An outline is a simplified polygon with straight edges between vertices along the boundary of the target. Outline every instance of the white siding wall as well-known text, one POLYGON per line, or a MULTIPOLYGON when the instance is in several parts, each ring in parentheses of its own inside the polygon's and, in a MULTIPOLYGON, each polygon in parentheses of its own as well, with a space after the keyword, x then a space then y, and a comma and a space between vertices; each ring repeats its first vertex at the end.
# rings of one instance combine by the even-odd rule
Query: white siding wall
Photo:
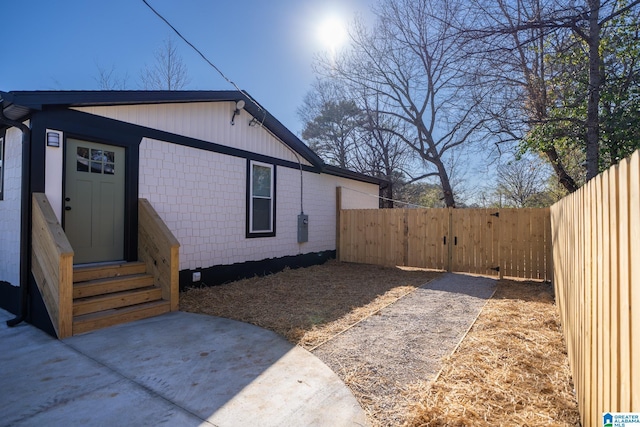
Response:
POLYGON ((300 170, 277 166, 276 215, 276 237, 246 239, 246 160, 234 157, 145 138, 140 147, 140 178, 139 196, 149 200, 180 242, 180 269, 195 269, 335 249, 335 186, 345 186, 357 190, 342 203, 344 207, 377 208, 377 199, 362 193, 376 194, 378 186, 323 174, 304 173, 304 212, 309 215, 309 242, 297 244, 297 216, 300 212, 300 170))
POLYGON ((342 187, 342 209, 375 209, 379 208, 379 204, 378 195, 379 195, 378 186, 345 179, 343 179, 339 185, 342 187))
POLYGON ((62 223, 63 172, 64 142, 63 133, 59 131, 54 131, 47 128, 46 132, 57 132, 59 135, 60 147, 52 147, 46 146, 45 150, 45 193, 52 208, 59 222, 62 223))
MULTIPOLYGON (((200 103, 183 103, 144 105, 88 107, 77 107, 76 110, 129 123, 140 125, 209 142, 221 144, 255 153, 297 162, 296 158, 288 148, 276 138, 260 126, 248 126, 252 116, 243 110, 235 119, 235 126, 230 125, 231 118, 235 107, 235 103, 229 102, 204 102, 200 103)), ((309 163, 300 158, 304 165, 309 163)))
POLYGON ((11 127, 6 133, 5 140, 5 157, 3 162, 4 174, 4 196, 0 203, 0 280, 8 282, 15 286, 19 286, 20 248, 20 219, 21 189, 22 135, 20 131, 11 127))

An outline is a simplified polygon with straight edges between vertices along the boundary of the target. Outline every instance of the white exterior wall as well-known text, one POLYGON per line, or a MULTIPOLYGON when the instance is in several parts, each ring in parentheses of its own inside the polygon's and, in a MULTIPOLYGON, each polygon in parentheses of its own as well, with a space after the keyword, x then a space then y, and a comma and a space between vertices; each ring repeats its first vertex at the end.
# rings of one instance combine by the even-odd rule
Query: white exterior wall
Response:
POLYGON ((5 156, 3 160, 4 178, 4 196, 0 203, 0 281, 5 281, 14 286, 19 286, 20 270, 20 228, 21 194, 22 148, 22 132, 15 128, 11 128, 6 131, 5 142, 5 156))
POLYGON ((379 209, 379 192, 378 185, 362 183, 357 181, 343 179, 339 185, 342 187, 342 202, 341 206, 343 210, 348 209, 379 209))
MULTIPOLYGON (((260 126, 249 126, 252 116, 243 109, 235 119, 235 125, 229 124, 236 104, 232 102, 195 102, 191 103, 157 104, 120 106, 76 107, 75 110, 189 137, 205 141, 224 145, 268 156, 297 162, 295 155, 282 143, 271 134, 260 126)), ((299 157, 303 164, 310 165, 307 161, 299 157)))
POLYGON ((47 129, 46 132, 56 132, 59 136, 59 147, 45 147, 45 193, 50 204, 59 222, 62 223, 62 214, 63 178, 64 172, 63 168, 64 146, 63 132, 47 129))
POLYGON ((336 186, 345 186, 358 191, 343 198, 343 208, 377 208, 378 199, 362 193, 377 194, 377 185, 327 175, 304 172, 304 211, 309 217, 309 242, 297 244, 297 216, 300 212, 300 170, 276 166, 276 237, 246 238, 246 176, 247 160, 221 154, 144 138, 140 148, 139 197, 148 199, 180 242, 180 270, 193 269, 280 257, 335 249, 335 226, 336 186))

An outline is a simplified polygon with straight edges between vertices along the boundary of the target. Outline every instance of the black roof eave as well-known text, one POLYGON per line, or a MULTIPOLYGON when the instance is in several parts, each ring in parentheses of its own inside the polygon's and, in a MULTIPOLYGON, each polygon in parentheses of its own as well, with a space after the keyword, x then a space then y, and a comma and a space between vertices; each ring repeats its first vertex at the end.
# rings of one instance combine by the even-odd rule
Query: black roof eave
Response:
POLYGON ((46 107, 70 107, 131 105, 150 104, 202 102, 246 101, 244 110, 253 116, 263 126, 316 168, 321 168, 323 164, 322 160, 297 137, 263 107, 243 92, 237 91, 14 91, 10 92, 0 92, 0 97, 5 115, 12 120, 21 121, 26 120, 33 112, 41 110, 46 107))
POLYGON ((381 185, 387 182, 386 180, 379 178, 374 177, 332 165, 324 164, 321 172, 340 177, 347 178, 378 185, 381 185))
POLYGON ((233 102, 241 100, 245 101, 244 110, 253 116, 259 123, 320 171, 331 175, 379 185, 385 182, 384 180, 326 164, 303 142, 263 107, 243 91, 133 91, 20 91, 0 92, 1 106, 6 117, 16 121, 23 121, 29 118, 34 112, 39 111, 47 107, 67 107, 132 105, 172 103, 207 102, 233 102))

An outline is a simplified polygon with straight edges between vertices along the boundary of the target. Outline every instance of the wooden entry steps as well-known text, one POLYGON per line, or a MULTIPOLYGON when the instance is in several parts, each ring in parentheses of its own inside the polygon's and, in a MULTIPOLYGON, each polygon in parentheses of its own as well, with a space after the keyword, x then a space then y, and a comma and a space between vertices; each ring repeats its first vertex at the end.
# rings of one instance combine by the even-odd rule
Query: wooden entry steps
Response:
POLYGON ((123 263, 93 266, 74 267, 73 282, 73 324, 72 331, 73 335, 79 334, 114 325, 142 319, 170 312, 170 302, 162 299, 162 292, 160 288, 154 285, 154 277, 146 272, 146 266, 144 262, 123 263))

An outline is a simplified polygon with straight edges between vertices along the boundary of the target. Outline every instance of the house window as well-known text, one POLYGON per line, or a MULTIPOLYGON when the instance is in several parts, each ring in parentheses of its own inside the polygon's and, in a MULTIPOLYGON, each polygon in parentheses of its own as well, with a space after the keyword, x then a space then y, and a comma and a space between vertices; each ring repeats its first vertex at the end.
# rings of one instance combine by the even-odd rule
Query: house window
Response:
POLYGON ((275 166, 268 164, 252 161, 248 161, 247 184, 247 237, 266 237, 275 236, 275 185, 276 173, 275 166))
POLYGON ((4 178, 4 135, 0 135, 0 200, 3 200, 4 178))

